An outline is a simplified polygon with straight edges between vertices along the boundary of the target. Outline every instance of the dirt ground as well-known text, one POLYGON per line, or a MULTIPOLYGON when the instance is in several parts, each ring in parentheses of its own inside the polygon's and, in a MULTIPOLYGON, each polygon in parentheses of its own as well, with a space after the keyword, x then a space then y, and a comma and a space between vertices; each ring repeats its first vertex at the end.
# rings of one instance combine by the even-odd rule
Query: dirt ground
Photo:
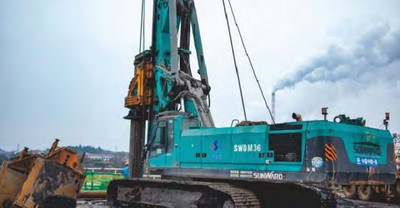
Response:
POLYGON ((394 208, 400 208, 400 206, 398 205, 386 203, 374 202, 365 202, 356 200, 352 200, 344 199, 340 198, 338 201, 338 206, 336 207, 343 208, 348 208, 353 207, 364 208, 385 208, 389 207, 394 208))
MULTIPOLYGON (((339 197, 338 200, 338 208, 351 208, 355 207, 362 208, 389 208, 387 207, 394 208, 400 208, 400 206, 398 205, 385 203, 373 202, 366 202, 355 200, 349 200, 339 197)), ((109 207, 106 202, 106 200, 89 200, 82 199, 78 200, 77 208, 109 208, 109 207)))
POLYGON ((106 202, 106 200, 99 200, 83 199, 79 199, 77 203, 77 208, 107 208, 109 207, 106 202))

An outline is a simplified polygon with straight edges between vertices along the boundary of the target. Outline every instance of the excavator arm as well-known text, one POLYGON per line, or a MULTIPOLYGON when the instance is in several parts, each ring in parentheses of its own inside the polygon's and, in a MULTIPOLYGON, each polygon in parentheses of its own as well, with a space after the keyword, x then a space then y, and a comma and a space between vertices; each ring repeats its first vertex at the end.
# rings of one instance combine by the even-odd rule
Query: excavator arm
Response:
POLYGON ((152 45, 149 50, 143 51, 135 57, 134 65, 135 67, 134 76, 130 84, 127 97, 125 99, 125 107, 130 109, 129 114, 125 118, 131 120, 130 149, 130 177, 141 177, 143 172, 143 147, 145 143, 146 131, 147 133, 147 138, 153 138, 155 133, 156 125, 155 118, 159 113, 171 111, 185 112, 199 119, 201 125, 207 127, 214 127, 214 123, 210 111, 207 100, 210 89, 200 33, 196 10, 193 0, 154 0, 152 45), (192 32, 197 58, 200 80, 195 79, 192 75, 190 63, 190 30, 192 32), (178 31, 180 33, 178 41, 178 31))

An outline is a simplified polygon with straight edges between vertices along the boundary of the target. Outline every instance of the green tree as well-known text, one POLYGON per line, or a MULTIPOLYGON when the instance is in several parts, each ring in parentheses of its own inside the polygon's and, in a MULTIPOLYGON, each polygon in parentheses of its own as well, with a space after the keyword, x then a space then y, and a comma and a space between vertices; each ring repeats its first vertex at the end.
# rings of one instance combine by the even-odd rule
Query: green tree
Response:
POLYGON ((0 154, 0 166, 3 162, 4 161, 8 161, 6 160, 10 159, 3 154, 0 154))

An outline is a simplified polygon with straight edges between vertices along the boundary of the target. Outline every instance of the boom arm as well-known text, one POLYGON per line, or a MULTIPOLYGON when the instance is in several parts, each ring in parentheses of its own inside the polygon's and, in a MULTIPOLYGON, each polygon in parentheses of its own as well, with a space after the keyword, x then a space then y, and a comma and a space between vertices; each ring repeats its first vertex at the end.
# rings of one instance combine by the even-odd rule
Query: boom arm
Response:
POLYGON ((130 153, 130 163, 131 177, 141 177, 142 173, 142 158, 143 152, 142 147, 144 143, 145 133, 147 131, 148 138, 152 138, 155 127, 154 119, 158 113, 170 111, 181 111, 186 112, 199 119, 202 126, 209 127, 214 127, 214 123, 210 111, 207 100, 210 89, 200 33, 197 15, 193 0, 154 0, 153 21, 153 30, 151 51, 148 50, 141 53, 135 57, 135 73, 129 87, 128 95, 125 99, 125 107, 129 108, 130 112, 125 118, 131 120, 130 153), (200 80, 195 79, 192 75, 190 63, 190 32, 191 26, 196 51, 199 70, 200 80), (178 32, 180 29, 180 48, 178 48, 178 32), (144 129, 148 120, 148 130, 144 129))
POLYGON ((202 46, 196 11, 193 0, 158 0, 156 6, 157 6, 156 13, 153 24, 155 24, 153 35, 155 46, 153 50, 153 56, 155 60, 154 74, 155 73, 156 94, 158 102, 154 108, 156 113, 166 111, 174 111, 178 109, 176 105, 180 103, 180 99, 183 98, 185 111, 199 117, 203 126, 214 126, 207 104, 201 103, 207 100, 203 97, 208 95, 210 89, 208 81, 207 73, 202 46), (190 52, 189 48, 190 44, 190 26, 194 27, 193 34, 199 68, 199 72, 201 79, 201 84, 192 77, 189 58, 190 52), (177 34, 179 29, 181 30, 180 44, 181 48, 178 48, 177 34))

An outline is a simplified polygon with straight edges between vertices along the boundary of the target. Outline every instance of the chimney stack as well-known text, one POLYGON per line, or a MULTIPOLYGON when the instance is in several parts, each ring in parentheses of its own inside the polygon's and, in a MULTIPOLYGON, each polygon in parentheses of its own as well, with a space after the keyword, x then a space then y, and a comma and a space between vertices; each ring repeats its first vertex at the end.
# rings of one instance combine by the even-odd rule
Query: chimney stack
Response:
POLYGON ((272 101, 272 116, 274 120, 276 120, 275 111, 275 92, 272 92, 272 97, 271 95, 272 99, 271 103, 272 101))

